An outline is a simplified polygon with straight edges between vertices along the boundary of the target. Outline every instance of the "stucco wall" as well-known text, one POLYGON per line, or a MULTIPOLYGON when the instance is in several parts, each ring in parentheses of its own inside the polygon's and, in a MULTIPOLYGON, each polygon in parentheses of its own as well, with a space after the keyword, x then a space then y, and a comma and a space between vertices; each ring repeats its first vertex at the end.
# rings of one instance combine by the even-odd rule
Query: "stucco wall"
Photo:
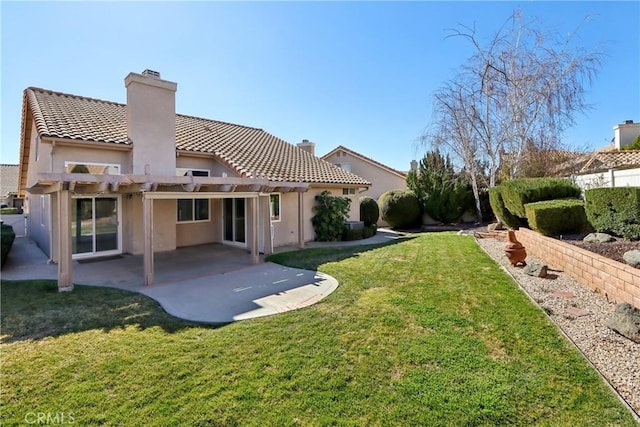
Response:
POLYGON ((371 187, 367 190, 361 193, 361 196, 368 196, 377 200, 384 192, 395 189, 407 189, 406 178, 400 176, 353 155, 345 152, 340 152, 341 156, 335 153, 324 159, 332 163, 346 163, 350 164, 350 171, 372 183, 371 187))

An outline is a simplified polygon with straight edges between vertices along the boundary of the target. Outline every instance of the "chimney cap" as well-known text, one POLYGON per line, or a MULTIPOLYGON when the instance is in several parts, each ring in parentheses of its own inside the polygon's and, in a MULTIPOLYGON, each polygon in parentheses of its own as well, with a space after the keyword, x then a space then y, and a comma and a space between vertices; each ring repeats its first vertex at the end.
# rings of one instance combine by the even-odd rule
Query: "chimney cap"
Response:
POLYGON ((309 140, 308 139, 304 139, 303 138, 302 143, 309 143, 309 140))
POLYGON ((160 72, 149 69, 145 69, 142 73, 142 75, 154 78, 156 78, 160 79, 161 77, 160 72))
POLYGON ((635 122, 632 120, 625 120, 624 124, 632 124, 635 122))

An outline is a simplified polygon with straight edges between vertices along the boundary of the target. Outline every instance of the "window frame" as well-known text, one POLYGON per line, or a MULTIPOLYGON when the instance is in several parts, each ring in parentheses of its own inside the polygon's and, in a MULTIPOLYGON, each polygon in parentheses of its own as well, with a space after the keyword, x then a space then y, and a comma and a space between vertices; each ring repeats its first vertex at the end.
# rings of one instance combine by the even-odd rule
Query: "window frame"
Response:
POLYGON ((282 220, 282 200, 281 193, 270 193, 269 196, 269 205, 270 221, 273 222, 281 222, 282 220), (274 219, 272 197, 277 196, 278 203, 278 207, 277 211, 278 211, 277 219, 274 219))
MULTIPOLYGON (((179 224, 196 223, 211 222, 211 203, 209 198, 188 197, 188 198, 177 199, 176 204, 176 223, 179 224), (180 203, 183 203, 191 201, 191 219, 180 220, 180 203), (206 218, 202 219, 197 218, 199 217, 198 201, 206 201, 207 207, 206 213, 206 218)), ((210 176, 211 172, 209 169, 176 167, 176 176, 187 176, 190 171, 192 172, 192 176, 210 176), (197 172, 199 174, 193 174, 193 172, 197 172)))
POLYGON ((352 187, 342 188, 342 195, 345 196, 356 195, 356 189, 352 187))
POLYGON ((114 168, 117 171, 114 173, 109 173, 112 175, 121 175, 121 164, 110 163, 92 162, 76 161, 70 160, 64 162, 65 173, 70 165, 98 166, 114 168))

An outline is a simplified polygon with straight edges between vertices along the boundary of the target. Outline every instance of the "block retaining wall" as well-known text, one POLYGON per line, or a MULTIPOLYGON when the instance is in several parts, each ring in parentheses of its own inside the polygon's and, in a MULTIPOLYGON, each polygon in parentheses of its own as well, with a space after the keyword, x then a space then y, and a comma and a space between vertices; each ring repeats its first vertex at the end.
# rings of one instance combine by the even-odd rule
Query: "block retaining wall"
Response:
POLYGON ((516 233, 517 238, 525 248, 528 254, 544 261, 550 268, 562 271, 577 281, 606 296, 609 300, 617 303, 626 302, 640 308, 640 269, 634 268, 630 266, 594 253, 562 241, 544 236, 534 231, 521 227, 516 233))

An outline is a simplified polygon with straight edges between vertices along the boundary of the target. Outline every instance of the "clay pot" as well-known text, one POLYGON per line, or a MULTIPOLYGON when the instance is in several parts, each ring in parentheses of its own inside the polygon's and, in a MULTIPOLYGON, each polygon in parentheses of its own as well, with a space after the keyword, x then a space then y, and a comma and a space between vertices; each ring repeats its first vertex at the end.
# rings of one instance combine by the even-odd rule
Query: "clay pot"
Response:
POLYGON ((510 262, 514 267, 520 264, 524 267, 526 264, 525 260, 527 255, 524 247, 521 243, 517 241, 515 231, 509 230, 507 233, 507 242, 505 246, 504 251, 510 262))

